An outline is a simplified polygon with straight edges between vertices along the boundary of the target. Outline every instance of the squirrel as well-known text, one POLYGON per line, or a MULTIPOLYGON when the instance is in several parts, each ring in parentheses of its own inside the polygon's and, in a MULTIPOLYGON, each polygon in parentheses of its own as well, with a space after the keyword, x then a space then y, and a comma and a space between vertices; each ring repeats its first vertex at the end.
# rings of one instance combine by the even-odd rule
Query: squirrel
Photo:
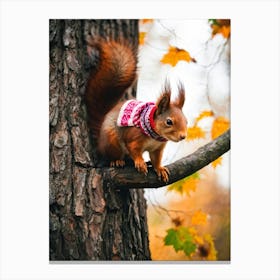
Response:
POLYGON ((87 83, 85 94, 85 101, 87 109, 88 119, 88 125, 94 138, 97 138, 97 149, 98 153, 110 160, 110 166, 123 167, 125 164, 124 156, 129 155, 132 159, 137 170, 147 175, 148 171, 146 162, 144 160, 142 155, 144 151, 148 151, 152 165, 160 180, 163 180, 166 184, 169 179, 169 170, 165 167, 160 165, 164 149, 168 140, 176 142, 185 139, 187 130, 187 120, 182 111, 185 99, 185 89, 181 83, 178 84, 178 95, 175 101, 171 102, 171 88, 169 82, 166 81, 162 92, 156 102, 142 102, 135 99, 121 101, 124 94, 127 89, 132 86, 136 79, 137 65, 137 49, 124 40, 117 41, 113 40, 105 41, 105 39, 88 41, 87 51, 90 56, 98 50, 99 56, 99 61, 95 70, 91 73, 87 83))

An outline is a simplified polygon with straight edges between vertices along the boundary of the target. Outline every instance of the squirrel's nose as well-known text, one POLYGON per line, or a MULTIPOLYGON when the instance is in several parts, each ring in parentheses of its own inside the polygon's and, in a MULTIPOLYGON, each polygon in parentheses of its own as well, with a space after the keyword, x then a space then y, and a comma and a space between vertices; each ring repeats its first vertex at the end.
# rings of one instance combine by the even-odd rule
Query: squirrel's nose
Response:
POLYGON ((186 135, 182 134, 181 136, 180 134, 180 139, 182 140, 186 138, 186 135))

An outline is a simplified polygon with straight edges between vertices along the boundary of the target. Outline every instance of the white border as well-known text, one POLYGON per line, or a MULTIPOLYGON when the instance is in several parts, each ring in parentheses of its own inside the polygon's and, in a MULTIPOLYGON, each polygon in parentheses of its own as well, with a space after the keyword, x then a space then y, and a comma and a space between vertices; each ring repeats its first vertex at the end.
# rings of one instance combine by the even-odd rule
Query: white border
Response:
POLYGON ((0 208, 1 212, 0 279, 133 279, 279 279, 279 152, 279 1, 105 1, 21 1, 1 1, 1 179, 0 208), (48 38, 49 18, 118 18, 232 18, 232 126, 231 179, 232 201, 232 251, 230 264, 175 264, 169 265, 147 264, 112 265, 106 264, 71 264, 63 265, 49 264, 48 257, 48 38))

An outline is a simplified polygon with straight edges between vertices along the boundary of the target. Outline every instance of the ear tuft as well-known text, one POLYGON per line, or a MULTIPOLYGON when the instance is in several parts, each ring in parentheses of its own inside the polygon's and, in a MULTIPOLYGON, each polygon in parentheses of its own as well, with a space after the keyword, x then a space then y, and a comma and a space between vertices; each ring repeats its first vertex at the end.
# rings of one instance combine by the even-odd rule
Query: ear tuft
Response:
POLYGON ((181 109, 182 109, 183 106, 185 101, 185 89, 183 84, 181 83, 183 82, 179 82, 178 85, 178 95, 173 104, 181 109))
POLYGON ((159 98, 158 99, 156 103, 157 107, 156 115, 159 115, 163 113, 169 109, 170 104, 171 90, 170 84, 166 79, 163 92, 159 98))

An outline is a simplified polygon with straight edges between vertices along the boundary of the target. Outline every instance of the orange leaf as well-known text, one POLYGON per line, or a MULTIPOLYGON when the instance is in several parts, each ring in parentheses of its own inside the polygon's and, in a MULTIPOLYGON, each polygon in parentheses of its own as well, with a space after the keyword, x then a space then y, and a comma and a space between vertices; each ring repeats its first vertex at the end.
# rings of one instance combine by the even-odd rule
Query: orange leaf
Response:
POLYGON ((200 114, 196 119, 196 123, 200 121, 202 119, 206 117, 212 117, 213 116, 213 112, 211 111, 204 111, 200 113, 200 114))
POLYGON ((217 19, 212 25, 211 23, 212 33, 212 37, 213 37, 217 34, 221 34, 224 38, 228 39, 230 36, 230 30, 231 32, 230 24, 230 20, 226 19, 217 19))
POLYGON ((199 211, 195 212, 193 216, 192 215, 191 223, 194 225, 205 225, 207 221, 207 214, 202 212, 200 209, 199 211))
POLYGON ((221 29, 220 33, 224 36, 224 38, 228 39, 230 35, 230 26, 222 26, 221 29))
POLYGON ((174 67, 179 61, 194 62, 196 62, 195 59, 190 56, 189 52, 186 51, 182 49, 180 49, 176 47, 171 46, 169 49, 168 53, 165 54, 161 60, 161 62, 165 64, 169 64, 174 67))
POLYGON ((205 133, 200 127, 196 126, 192 127, 188 127, 187 130, 187 140, 189 141, 201 138, 204 138, 205 137, 205 133))
POLYGON ((142 24, 151 23, 155 20, 151 19, 141 19, 140 22, 142 24))
POLYGON ((144 45, 145 40, 146 32, 139 32, 139 45, 144 45))
POLYGON ((230 126, 229 120, 223 117, 219 117, 215 119, 212 126, 212 132, 211 130, 212 139, 214 139, 221 135, 222 134, 227 130, 229 129, 229 124, 230 126))

